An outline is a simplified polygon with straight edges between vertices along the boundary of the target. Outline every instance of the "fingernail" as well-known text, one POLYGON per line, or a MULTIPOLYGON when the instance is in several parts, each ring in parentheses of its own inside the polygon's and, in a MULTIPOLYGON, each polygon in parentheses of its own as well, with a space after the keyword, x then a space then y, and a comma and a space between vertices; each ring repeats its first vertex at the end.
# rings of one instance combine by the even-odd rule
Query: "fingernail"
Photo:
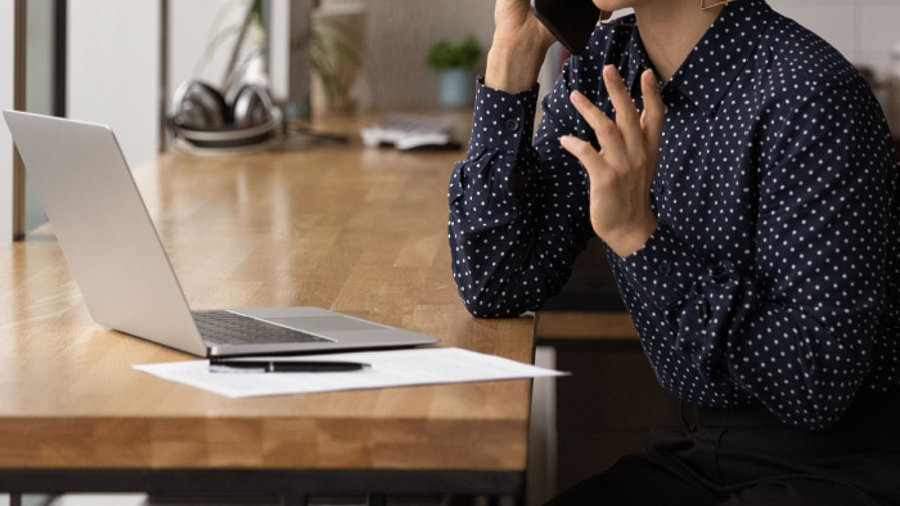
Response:
POLYGON ((573 90, 570 95, 570 99, 574 102, 583 102, 587 99, 586 98, 580 91, 576 90, 573 90))

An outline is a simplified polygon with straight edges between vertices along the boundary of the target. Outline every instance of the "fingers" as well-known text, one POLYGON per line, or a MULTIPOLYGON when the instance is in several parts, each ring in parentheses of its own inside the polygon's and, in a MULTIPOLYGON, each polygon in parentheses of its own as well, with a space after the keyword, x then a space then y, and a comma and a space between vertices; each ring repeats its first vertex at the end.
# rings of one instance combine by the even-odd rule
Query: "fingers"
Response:
POLYGON ((614 65, 606 65, 603 70, 603 78, 610 99, 616 113, 616 123, 630 153, 641 148, 643 135, 640 124, 639 114, 621 76, 614 65))
POLYGON ((653 154, 659 153, 660 139, 664 125, 665 115, 665 106, 662 100, 656 78, 652 70, 648 69, 641 75, 641 82, 644 106, 644 110, 640 119, 641 127, 647 146, 648 151, 653 154))
POLYGON ((577 158, 585 167, 590 175, 595 172, 603 165, 599 154, 590 143, 571 135, 566 135, 559 138, 561 146, 577 158))
POLYGON ((602 70, 610 100, 616 111, 615 123, 579 91, 573 91, 570 96, 572 104, 594 131, 601 148, 599 154, 588 142, 569 136, 560 139, 565 149, 577 157, 591 172, 592 167, 608 167, 617 171, 646 166, 655 170, 655 161, 658 155, 666 111, 654 73, 649 69, 642 73, 641 79, 644 107, 642 114, 638 112, 624 83, 614 66, 608 65, 602 70))
POLYGON ((575 90, 570 95, 570 100, 576 109, 587 122, 594 131, 597 139, 605 155, 610 156, 618 160, 623 160, 626 156, 626 152, 624 141, 616 124, 611 120, 607 116, 579 91, 575 90))

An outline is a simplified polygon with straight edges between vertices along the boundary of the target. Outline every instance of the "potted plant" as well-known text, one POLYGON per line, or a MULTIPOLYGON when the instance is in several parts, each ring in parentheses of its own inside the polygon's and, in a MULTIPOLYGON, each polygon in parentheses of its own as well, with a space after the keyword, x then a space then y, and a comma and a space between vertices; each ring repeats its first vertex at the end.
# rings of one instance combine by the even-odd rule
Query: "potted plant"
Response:
POLYGON ((472 35, 459 42, 441 40, 433 44, 428 53, 427 64, 432 68, 441 71, 440 103, 445 106, 452 107, 458 107, 472 104, 473 98, 474 81, 473 69, 479 60, 481 53, 480 43, 472 35))
MULTIPOLYGON (((314 0, 308 51, 310 56, 313 101, 325 110, 347 110, 355 107, 350 95, 351 88, 362 66, 362 51, 366 13, 365 0, 314 0)), ((240 19, 235 19, 234 12, 244 13, 249 7, 249 38, 251 42, 236 63, 236 70, 243 75, 248 69, 260 71, 265 50, 267 32, 262 0, 252 0, 244 3, 232 2, 222 6, 216 16, 203 57, 193 73, 201 74, 205 66, 213 61, 215 53, 238 37, 241 30, 240 19), (227 26, 223 26, 227 20, 232 23, 227 26)), ((293 116, 308 117, 310 104, 306 104, 306 109, 288 115, 293 116)), ((223 87, 227 89, 235 76, 230 74, 223 87)), ((293 50, 307 50, 295 46, 293 50)))
POLYGON ((310 36, 310 56, 314 73, 313 92, 314 99, 328 110, 351 110, 356 106, 350 92, 362 67, 366 10, 365 2, 360 1, 326 2, 315 11, 310 36))

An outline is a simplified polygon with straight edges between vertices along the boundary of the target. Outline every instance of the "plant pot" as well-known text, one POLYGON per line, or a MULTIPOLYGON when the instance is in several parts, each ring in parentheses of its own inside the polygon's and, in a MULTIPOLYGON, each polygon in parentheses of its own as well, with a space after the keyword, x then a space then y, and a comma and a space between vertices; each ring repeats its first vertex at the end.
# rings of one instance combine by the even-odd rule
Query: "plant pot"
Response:
POLYGON ((441 71, 440 100, 441 105, 447 107, 461 107, 471 105, 474 100, 474 88, 475 88, 473 72, 467 68, 449 68, 441 71))

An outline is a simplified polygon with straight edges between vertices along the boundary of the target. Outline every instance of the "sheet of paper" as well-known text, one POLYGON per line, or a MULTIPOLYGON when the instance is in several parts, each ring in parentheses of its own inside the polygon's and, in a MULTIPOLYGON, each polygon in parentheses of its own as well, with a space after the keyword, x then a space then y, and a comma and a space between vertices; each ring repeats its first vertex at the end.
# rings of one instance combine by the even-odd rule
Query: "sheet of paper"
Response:
MULTIPOLYGON (((436 347, 400 350, 345 353, 305 356, 301 359, 305 361, 347 361, 371 364, 370 368, 349 372, 279 373, 211 373, 208 369, 208 360, 202 360, 140 365, 132 366, 137 370, 232 398, 401 386, 559 376, 565 373, 521 363, 500 357, 461 349, 436 347)), ((285 357, 268 357, 261 360, 285 360, 285 357)))

